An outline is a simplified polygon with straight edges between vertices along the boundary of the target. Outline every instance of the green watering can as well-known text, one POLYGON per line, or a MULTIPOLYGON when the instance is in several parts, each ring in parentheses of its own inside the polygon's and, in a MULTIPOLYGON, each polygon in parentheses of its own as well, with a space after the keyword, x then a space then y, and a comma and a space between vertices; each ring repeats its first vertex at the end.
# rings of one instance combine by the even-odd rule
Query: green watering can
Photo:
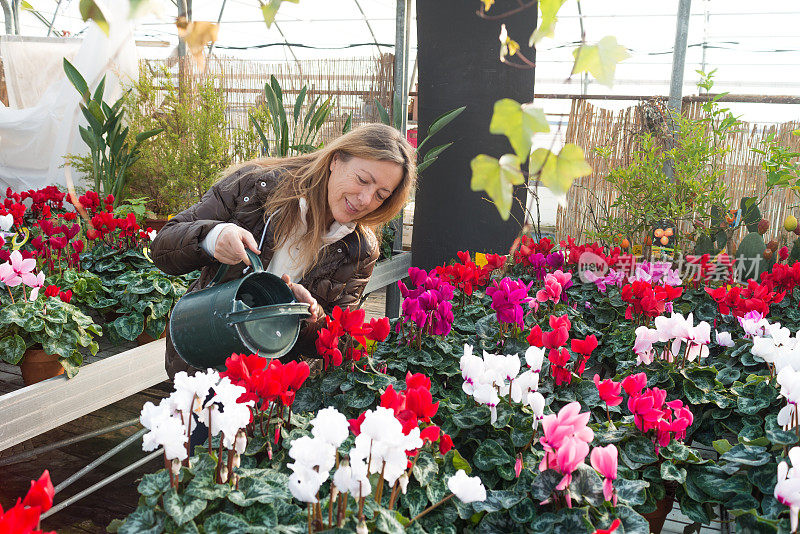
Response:
POLYGON ((225 360, 233 353, 256 353, 267 358, 278 358, 289 352, 298 338, 301 318, 309 315, 308 304, 295 302, 293 291, 278 277, 265 271, 259 258, 253 251, 245 250, 254 270, 241 278, 218 285, 229 268, 226 264, 221 265, 210 284, 204 289, 184 295, 177 303, 172 312, 169 324, 171 340, 180 357, 193 367, 204 369, 211 367, 223 369, 225 360))

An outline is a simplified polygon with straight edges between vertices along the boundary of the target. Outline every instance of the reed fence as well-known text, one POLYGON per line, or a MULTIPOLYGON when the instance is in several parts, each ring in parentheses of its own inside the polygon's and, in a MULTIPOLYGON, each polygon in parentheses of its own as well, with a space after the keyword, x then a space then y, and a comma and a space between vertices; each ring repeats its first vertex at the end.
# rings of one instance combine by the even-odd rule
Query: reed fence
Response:
MULTIPOLYGON (((644 101, 619 111, 603 109, 582 98, 573 98, 564 142, 580 145, 593 171, 590 175, 576 180, 567 195, 567 207, 558 207, 556 230, 556 239, 565 239, 568 234, 578 241, 587 237, 586 233, 595 228, 594 221, 604 217, 617 217, 626 215, 610 207, 618 194, 605 178, 612 168, 629 164, 636 147, 637 137, 645 127, 644 101), (597 148, 602 148, 607 154, 601 155, 597 148)), ((763 147, 763 142, 771 135, 781 144, 800 152, 800 137, 791 134, 800 127, 800 119, 775 125, 760 125, 743 122, 725 141, 730 150, 721 161, 722 177, 727 187, 730 205, 738 207, 740 199, 747 196, 763 196, 767 189, 765 185, 766 174, 762 165, 763 157, 751 149, 763 147)), ((761 214, 772 223, 766 239, 778 238, 782 232, 783 220, 790 213, 799 214, 798 200, 790 190, 776 188, 766 196, 760 207, 761 214)), ((702 116, 702 103, 693 98, 684 98, 682 114, 696 119, 702 116)), ((738 242, 743 230, 734 239, 738 242)), ((797 238, 791 234, 789 242, 797 238)))
MULTIPOLYGON (((322 101, 330 96, 333 103, 331 115, 321 130, 321 141, 326 142, 340 135, 347 118, 351 115, 353 127, 366 123, 380 121, 376 101, 389 110, 391 106, 393 77, 393 55, 385 54, 381 56, 346 59, 303 60, 292 62, 271 62, 215 56, 208 58, 205 70, 201 73, 190 58, 181 66, 176 58, 161 60, 143 60, 143 66, 165 66, 172 75, 182 77, 187 90, 191 90, 195 82, 205 77, 213 76, 227 103, 227 127, 232 146, 234 131, 250 128, 248 121, 248 111, 254 107, 265 105, 263 88, 273 74, 279 82, 284 94, 284 105, 290 117, 293 112, 294 102, 304 84, 308 89, 301 117, 318 95, 322 101)), ((274 141, 269 131, 265 130, 268 140, 274 141)))

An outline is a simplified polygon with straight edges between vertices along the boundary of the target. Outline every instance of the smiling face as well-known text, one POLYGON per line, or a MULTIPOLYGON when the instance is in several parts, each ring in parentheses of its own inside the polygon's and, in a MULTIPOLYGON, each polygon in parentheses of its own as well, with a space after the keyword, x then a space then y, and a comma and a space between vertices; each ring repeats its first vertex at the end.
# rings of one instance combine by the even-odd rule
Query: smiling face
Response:
POLYGON ((390 161, 381 161, 352 157, 346 161, 337 153, 331 162, 330 167, 331 174, 328 183, 328 206, 334 220, 342 224, 348 223, 362 218, 377 209, 392 193, 402 180, 403 172, 401 165, 390 161))

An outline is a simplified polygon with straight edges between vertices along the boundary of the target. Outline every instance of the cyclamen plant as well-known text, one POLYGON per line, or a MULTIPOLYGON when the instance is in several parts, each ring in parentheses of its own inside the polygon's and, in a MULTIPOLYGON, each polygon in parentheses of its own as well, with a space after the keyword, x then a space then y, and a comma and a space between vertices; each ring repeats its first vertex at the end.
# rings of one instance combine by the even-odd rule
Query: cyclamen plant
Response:
POLYGON ((557 317, 552 315, 549 318, 549 324, 552 330, 544 333, 539 325, 535 325, 531 330, 526 339, 530 345, 547 349, 551 373, 555 380, 556 386, 571 383, 573 372, 578 376, 582 376, 591 353, 597 348, 598 344, 596 336, 592 334, 583 339, 572 339, 570 345, 573 353, 578 355, 573 362, 571 355, 565 345, 569 338, 569 331, 572 325, 567 315, 557 317))
MULTIPOLYGON (((311 436, 300 437, 292 442, 288 455, 295 461, 287 466, 294 472, 289 481, 289 488, 295 498, 308 504, 308 531, 343 526, 347 511, 348 493, 358 502, 357 518, 360 530, 366 530, 364 507, 367 497, 374 492, 374 503, 381 503, 385 485, 391 488, 387 510, 393 510, 399 497, 406 494, 410 478, 422 451, 430 444, 431 451, 445 456, 452 446, 451 438, 430 421, 436 414, 439 403, 434 403, 430 392, 431 382, 426 375, 409 373, 405 378, 405 391, 397 391, 391 386, 381 395, 380 406, 362 413, 358 418, 348 420, 332 406, 321 410, 311 422, 312 427, 311 436), (320 496, 322 485, 327 481, 334 466, 337 466, 328 493, 328 514, 325 522, 320 496), (338 449, 347 438, 351 430, 355 437, 354 444, 345 457, 341 458, 338 449), (378 479, 371 481, 370 476, 378 474, 378 479)), ((463 471, 450 478, 448 485, 453 493, 419 513, 411 522, 417 520, 456 495, 465 503, 486 499, 486 493, 478 477, 468 477, 463 471)))
POLYGON ((473 347, 465 344, 463 357, 459 360, 463 380, 462 389, 478 403, 489 407, 492 422, 497 421, 497 407, 504 399, 510 402, 521 403, 530 407, 534 412, 533 427, 535 431, 543 414, 545 399, 538 391, 539 379, 545 351, 536 347, 531 347, 526 351, 525 360, 529 368, 520 374, 521 364, 520 358, 516 354, 510 355, 491 354, 484 351, 483 358, 473 355, 473 347))
POLYGON ((458 251, 457 256, 459 261, 446 266, 437 266, 432 273, 459 290, 461 294, 461 307, 467 303, 467 297, 471 299, 474 289, 484 287, 489 281, 493 273, 504 265, 506 257, 501 255, 489 254, 484 255, 486 263, 481 266, 472 261, 469 251, 458 251))
POLYGON ((507 277, 493 282, 491 286, 486 289, 486 295, 492 298, 491 308, 496 312, 498 321, 501 325, 501 333, 505 333, 507 327, 511 328, 511 335, 522 330, 524 326, 524 312, 522 306, 534 300, 528 294, 534 282, 526 284, 519 280, 515 281, 507 277))
POLYGON ((454 287, 434 275, 430 275, 424 270, 413 267, 409 269, 409 276, 416 288, 412 290, 408 289, 402 281, 398 281, 398 286, 403 297, 401 320, 397 323, 396 329, 401 335, 406 344, 413 344, 420 349, 423 335, 447 336, 451 330, 454 319, 452 301, 454 297, 454 287))
MULTIPOLYGON (((257 417, 260 430, 262 436, 271 436, 271 426, 274 413, 278 420, 274 430, 274 443, 278 444, 281 434, 281 429, 289 427, 291 419, 291 409, 296 394, 310 375, 310 369, 307 363, 294 361, 284 364, 277 360, 268 360, 257 355, 232 354, 225 362, 226 370, 220 374, 220 378, 228 378, 233 384, 245 389, 237 401, 250 404, 251 412, 251 424, 257 417)), ((268 456, 272 458, 272 443, 267 442, 268 456)))
POLYGON ((654 430, 653 442, 657 453, 660 447, 666 447, 672 439, 683 440, 686 436, 687 428, 692 424, 694 417, 690 409, 684 406, 680 399, 669 401, 665 403, 667 392, 656 387, 644 389, 647 383, 647 377, 644 372, 626 377, 621 383, 622 387, 629 396, 627 407, 634 417, 635 426, 644 433, 654 430))
POLYGON ((240 457, 246 446, 246 437, 243 430, 251 421, 252 415, 250 409, 256 401, 240 399, 247 392, 244 387, 233 384, 228 377, 221 377, 218 372, 210 369, 206 373, 198 372, 191 376, 184 372, 177 373, 174 379, 175 391, 157 406, 150 402, 143 406, 140 419, 143 426, 150 431, 143 436, 143 451, 152 451, 163 446, 165 466, 169 472, 172 487, 177 488, 181 466, 190 456, 189 444, 193 432, 197 432, 200 423, 208 429, 208 447, 211 454, 213 436, 221 435, 215 478, 217 483, 226 483, 230 479, 232 486, 237 484, 237 476, 232 470, 239 465, 240 457), (227 463, 222 461, 223 450, 227 450, 227 463))
POLYGON ((697 359, 706 358, 709 354, 710 335, 711 327, 709 323, 702 321, 695 325, 692 312, 685 318, 679 313, 673 313, 669 318, 665 316, 659 316, 655 318, 655 329, 641 326, 636 329, 636 341, 633 349, 637 356, 637 364, 650 364, 656 357, 671 362, 680 360, 682 368, 687 362, 692 362, 697 359), (667 344, 663 351, 659 352, 653 349, 653 344, 657 342, 663 342, 667 344), (685 348, 681 350, 684 342, 685 348))
MULTIPOLYGON (((349 426, 357 436, 345 459, 340 458, 338 449, 349 435, 347 418, 331 406, 321 410, 311 422, 311 436, 300 437, 292 442, 288 455, 295 461, 287 465, 293 472, 289 479, 289 488, 295 498, 308 504, 308 532, 343 526, 346 516, 349 493, 358 503, 358 531, 367 531, 364 510, 365 501, 373 492, 370 475, 379 474, 374 499, 376 503, 381 502, 384 484, 392 488, 387 509, 392 510, 400 494, 406 495, 410 476, 416 462, 408 463, 408 454, 418 458, 420 449, 432 440, 430 434, 426 437, 416 425, 406 430, 393 409, 382 406, 365 412, 355 424, 351 419, 349 426), (326 523, 319 497, 321 487, 330 477, 331 481, 329 492, 327 521, 326 523), (331 479, 330 473, 335 466, 336 470, 331 479)), ((469 477, 461 470, 447 481, 452 493, 411 519, 411 524, 456 495, 465 503, 486 500, 486 491, 478 477, 469 477)), ((426 377, 409 377, 407 381, 419 383, 426 377)))
POLYGON ((325 370, 331 365, 336 367, 342 365, 345 360, 355 364, 370 351, 369 346, 374 352, 374 343, 383 342, 388 336, 390 332, 389 318, 372 319, 365 323, 365 309, 352 309, 335 306, 330 316, 326 316, 326 328, 321 329, 315 342, 318 353, 323 357, 325 370))

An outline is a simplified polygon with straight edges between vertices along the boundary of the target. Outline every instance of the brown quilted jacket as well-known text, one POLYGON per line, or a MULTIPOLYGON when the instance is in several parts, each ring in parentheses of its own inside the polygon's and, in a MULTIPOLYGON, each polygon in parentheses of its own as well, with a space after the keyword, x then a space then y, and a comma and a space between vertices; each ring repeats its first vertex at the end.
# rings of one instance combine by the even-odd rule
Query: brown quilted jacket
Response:
MULTIPOLYGON (((256 166, 245 166, 213 186, 198 203, 171 219, 157 235, 151 246, 152 258, 157 267, 169 274, 183 274, 202 268, 200 278, 188 288, 188 292, 202 289, 210 283, 220 264, 203 250, 201 243, 212 228, 220 222, 232 222, 252 232, 257 242, 261 238, 266 219, 263 206, 280 177, 278 171, 266 171, 256 166)), ((345 307, 357 305, 372 272, 379 253, 376 237, 372 231, 359 225, 356 230, 338 241, 329 245, 321 260, 308 271, 300 282, 306 288, 329 315, 335 306, 345 307)), ((313 324, 304 321, 298 341, 290 355, 313 357, 317 355, 314 343, 318 330, 325 324, 323 319, 313 324)), ((180 370, 190 371, 194 370, 179 357, 167 333, 166 368, 170 377, 180 370)), ((270 264, 275 244, 272 225, 267 229, 261 249, 261 259, 264 266, 270 264)), ((242 277, 245 264, 229 266, 223 282, 242 277)))

